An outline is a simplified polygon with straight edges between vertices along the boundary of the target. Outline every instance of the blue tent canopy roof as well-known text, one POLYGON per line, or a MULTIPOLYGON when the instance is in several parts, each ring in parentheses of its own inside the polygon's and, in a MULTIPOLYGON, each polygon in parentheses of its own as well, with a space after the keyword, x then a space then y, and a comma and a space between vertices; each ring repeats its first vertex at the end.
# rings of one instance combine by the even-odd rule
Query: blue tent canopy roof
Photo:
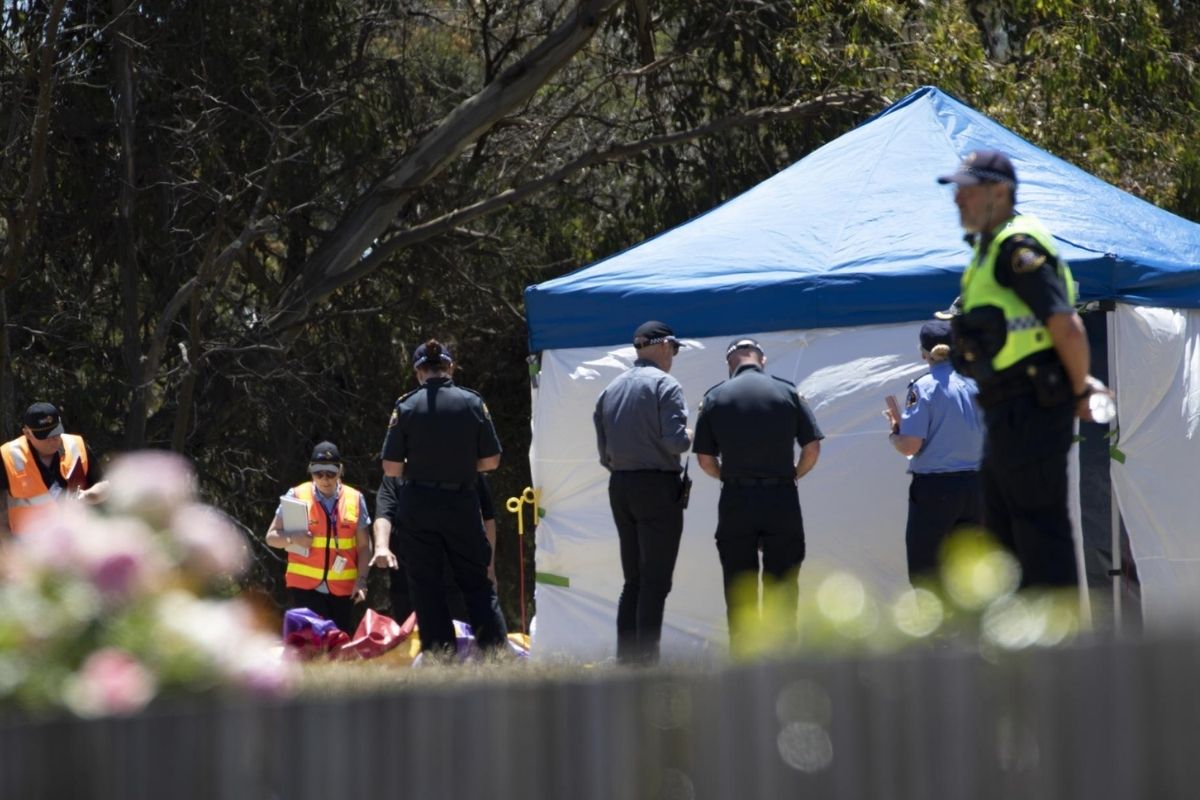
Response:
POLYGON ((952 300, 970 252, 962 237, 951 188, 936 184, 935 176, 952 171, 965 154, 976 149, 999 149, 1010 155, 1018 176, 1018 209, 1039 217, 1055 236, 1076 277, 1083 300, 1109 299, 1172 307, 1200 307, 1200 226, 1148 204, 1051 155, 934 87, 924 87, 764 182, 703 215, 636 246, 571 274, 526 288, 525 296, 532 351, 628 342, 636 326, 647 319, 664 319, 683 337, 903 322, 927 318, 952 300))

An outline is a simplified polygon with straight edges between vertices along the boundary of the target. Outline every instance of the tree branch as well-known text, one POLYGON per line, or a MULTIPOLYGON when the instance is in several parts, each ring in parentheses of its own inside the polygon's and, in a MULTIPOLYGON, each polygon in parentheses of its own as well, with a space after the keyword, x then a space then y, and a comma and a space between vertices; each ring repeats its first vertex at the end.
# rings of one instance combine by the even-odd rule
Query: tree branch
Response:
POLYGON ((364 254, 391 225, 402 207, 413 194, 444 170, 467 146, 534 95, 560 69, 589 42, 605 18, 622 0, 581 0, 567 18, 553 33, 479 92, 461 103, 416 145, 391 172, 370 189, 310 257, 297 277, 283 292, 273 314, 268 317, 268 325, 276 330, 285 328, 324 295, 318 287, 345 282, 338 277, 359 262, 364 254))
POLYGON ((466 223, 515 204, 559 184, 576 173, 601 164, 622 162, 648 151, 678 144, 736 128, 808 117, 832 109, 861 108, 879 101, 876 93, 863 91, 833 93, 783 106, 765 107, 713 121, 691 129, 648 138, 638 142, 615 144, 586 153, 550 173, 494 196, 397 233, 378 246, 351 268, 329 278, 318 286, 318 296, 324 296, 372 272, 398 251, 435 236, 453 230, 466 223))

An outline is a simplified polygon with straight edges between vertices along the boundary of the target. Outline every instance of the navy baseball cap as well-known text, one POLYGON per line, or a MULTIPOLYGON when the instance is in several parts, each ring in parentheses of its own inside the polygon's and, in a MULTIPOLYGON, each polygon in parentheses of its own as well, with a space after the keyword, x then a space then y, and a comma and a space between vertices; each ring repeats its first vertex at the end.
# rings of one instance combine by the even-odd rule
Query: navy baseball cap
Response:
POLYGON ((45 402, 37 402, 28 407, 23 416, 23 425, 29 428, 34 437, 41 440, 55 436, 63 435, 64 429, 62 424, 60 411, 52 404, 45 402))
POLYGON ((940 184, 953 183, 960 186, 969 186, 984 183, 1005 183, 1014 187, 1018 185, 1015 170, 1008 156, 998 150, 979 150, 968 153, 954 173, 937 177, 940 184))
POLYGON ((325 441, 318 444, 313 451, 308 469, 309 473, 324 472, 338 472, 342 461, 338 447, 331 442, 325 441))
POLYGON ((660 321, 652 320, 644 323, 638 327, 634 333, 633 342, 636 348, 667 342, 674 344, 680 344, 673 331, 666 323, 660 321))
POLYGON ((440 347, 440 353, 434 356, 430 352, 429 343, 423 343, 414 350, 413 357, 413 366, 418 367, 426 364, 435 358, 445 365, 453 362, 453 357, 449 349, 445 344, 437 343, 440 347))
POLYGON ((750 337, 742 337, 732 341, 728 346, 725 354, 727 358, 739 350, 747 349, 757 351, 761 356, 765 354, 760 344, 754 339, 750 337))
POLYGON ((924 323, 920 330, 920 345, 923 350, 930 352, 939 344, 951 345, 951 327, 948 321, 940 319, 924 323))

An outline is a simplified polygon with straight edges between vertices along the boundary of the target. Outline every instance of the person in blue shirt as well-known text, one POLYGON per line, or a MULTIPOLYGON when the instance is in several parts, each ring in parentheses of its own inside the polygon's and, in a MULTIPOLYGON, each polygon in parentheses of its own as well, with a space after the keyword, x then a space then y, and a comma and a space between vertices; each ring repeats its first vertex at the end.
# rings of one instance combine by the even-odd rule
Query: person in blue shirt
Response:
POLYGON ((930 364, 930 372, 909 384, 903 412, 889 407, 885 412, 891 426, 890 442, 897 451, 909 458, 908 472, 912 474, 909 492, 908 515, 905 536, 909 578, 912 585, 935 576, 939 547, 951 531, 959 527, 982 524, 982 491, 979 471, 983 445, 982 419, 976 401, 978 391, 973 381, 955 372, 950 361, 951 331, 949 321, 938 320, 923 324, 920 333, 921 358, 930 364))

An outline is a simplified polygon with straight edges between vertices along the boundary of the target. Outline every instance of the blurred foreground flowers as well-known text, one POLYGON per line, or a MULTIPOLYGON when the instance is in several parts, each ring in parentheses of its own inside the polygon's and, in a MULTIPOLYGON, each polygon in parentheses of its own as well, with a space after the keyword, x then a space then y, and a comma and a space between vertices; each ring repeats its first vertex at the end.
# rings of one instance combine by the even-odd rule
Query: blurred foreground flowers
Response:
POLYGON ((741 598, 733 613, 743 632, 732 655, 741 659, 791 651, 797 644, 801 651, 833 653, 848 651, 888 652, 923 644, 968 647, 990 658, 1001 652, 1066 643, 1085 630, 1077 589, 1018 591, 1021 570, 1014 557, 982 530, 962 530, 950 537, 942 548, 938 577, 889 599, 878 597, 856 576, 844 571, 830 571, 813 579, 815 568, 806 564, 802 572, 798 615, 799 639, 786 635, 790 619, 783 611, 787 598, 765 577, 760 597, 757 576, 749 576, 745 585, 735 587, 735 595, 741 598))
POLYGON ((211 588, 241 573, 248 559, 244 537, 221 512, 197 502, 195 477, 187 460, 172 453, 149 451, 118 457, 106 471, 111 493, 102 511, 71 501, 49 506, 42 526, 0 547, 0 705, 35 711, 64 707, 82 716, 132 713, 164 692, 232 686, 274 694, 286 693, 294 681, 296 666, 280 658, 278 637, 259 628, 253 609, 244 600, 204 598, 211 588))

